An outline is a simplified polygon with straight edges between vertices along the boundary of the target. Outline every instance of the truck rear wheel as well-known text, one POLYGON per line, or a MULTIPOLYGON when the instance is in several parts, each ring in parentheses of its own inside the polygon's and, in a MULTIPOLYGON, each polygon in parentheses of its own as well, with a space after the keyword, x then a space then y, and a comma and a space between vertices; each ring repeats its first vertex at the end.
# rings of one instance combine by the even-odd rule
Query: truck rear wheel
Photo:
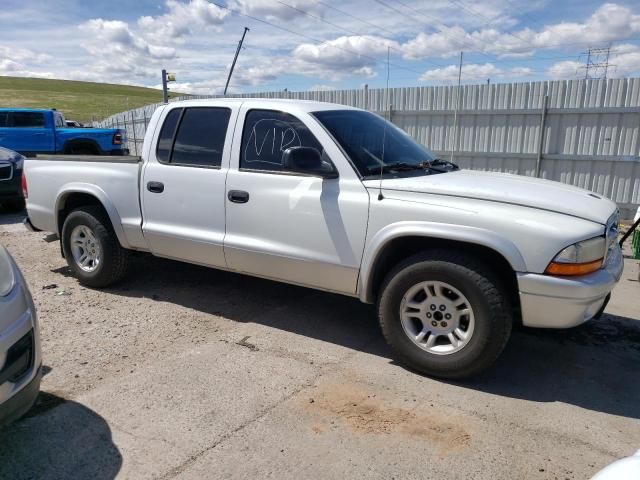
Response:
POLYGON ((127 273, 129 262, 129 252, 121 247, 106 215, 100 208, 93 206, 85 206, 72 211, 65 220, 62 231, 62 247, 68 264, 81 284, 98 288, 108 286, 122 279, 127 273))
POLYGON ((483 263, 469 255, 446 250, 437 250, 416 255, 402 262, 387 275, 381 290, 378 303, 379 320, 384 336, 398 359, 408 367, 431 376, 454 379, 471 376, 489 367, 502 352, 511 333, 512 321, 508 299, 500 282, 483 263))

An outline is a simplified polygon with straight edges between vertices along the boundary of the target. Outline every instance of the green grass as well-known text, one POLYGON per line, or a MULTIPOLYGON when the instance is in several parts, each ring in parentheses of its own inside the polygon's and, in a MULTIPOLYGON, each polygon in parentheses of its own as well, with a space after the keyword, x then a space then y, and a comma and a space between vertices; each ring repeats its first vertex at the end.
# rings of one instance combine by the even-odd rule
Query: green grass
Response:
MULTIPOLYGON (((119 112, 153 103, 162 102, 162 91, 148 88, 131 86, 77 81, 31 78, 9 77, 0 76, 0 107, 53 108, 63 112, 66 118, 88 123, 91 119, 99 120, 119 112)), ((182 94, 174 93, 176 97, 182 94)))

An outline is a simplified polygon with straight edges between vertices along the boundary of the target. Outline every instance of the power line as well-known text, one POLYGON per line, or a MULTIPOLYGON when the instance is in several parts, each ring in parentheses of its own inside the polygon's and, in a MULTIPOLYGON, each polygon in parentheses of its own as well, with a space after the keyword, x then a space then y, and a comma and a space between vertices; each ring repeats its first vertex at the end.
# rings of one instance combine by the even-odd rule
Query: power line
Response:
MULTIPOLYGON (((450 34, 444 31, 446 27, 437 18, 427 14, 425 14, 409 6, 405 3, 399 0, 395 2, 416 14, 428 18, 430 18, 438 23, 437 27, 439 32, 446 37, 461 41, 463 45, 470 43, 468 38, 450 34)), ((400 10, 392 6, 381 0, 375 0, 376 2, 397 13, 419 24, 430 28, 431 26, 400 10)), ((504 61, 496 59, 483 51, 477 50, 474 53, 478 53, 490 59, 495 63, 499 63, 513 67, 513 66, 504 61)))
MULTIPOLYGON (((438 18, 415 9, 400 0, 395 0, 396 3, 402 5, 403 7, 417 15, 430 19, 437 22, 438 31, 444 36, 449 38, 456 39, 468 45, 469 39, 458 35, 454 35, 444 31, 448 27, 441 22, 438 18)), ((532 50, 552 49, 573 46, 584 46, 589 44, 590 40, 586 39, 578 42, 563 42, 541 46, 531 46, 532 50)), ((378 3, 421 25, 432 28, 433 26, 421 21, 381 0, 374 0, 378 3)), ((491 55, 496 56, 499 55, 492 52, 490 56, 486 51, 466 49, 466 53, 478 53, 492 59, 491 55)), ((621 38, 615 41, 631 41, 640 40, 640 37, 631 37, 627 38, 621 38)), ((501 63, 505 65, 510 65, 507 61, 495 59, 495 63, 501 63)), ((509 51, 501 55, 510 55, 509 51)), ((504 34, 514 35, 508 31, 504 34)))
MULTIPOLYGON (((321 40, 313 37, 281 26, 260 18, 240 12, 213 1, 211 0, 207 0, 212 4, 233 14, 239 15, 264 24, 268 25, 272 27, 300 37, 308 39, 321 45, 329 42, 327 40, 321 40)), ((346 52, 353 55, 371 60, 372 60, 376 66, 381 61, 374 57, 342 47, 338 45, 331 45, 335 48, 346 52)), ((423 73, 401 65, 395 64, 389 64, 397 68, 405 70, 421 75, 423 73)))
MULTIPOLYGON (((332 26, 342 31, 351 35, 359 36, 363 36, 363 34, 340 26, 321 17, 310 13, 302 9, 288 4, 280 0, 274 0, 280 4, 296 11, 304 15, 327 24, 332 26)), ((399 49, 393 47, 389 45, 386 46, 390 49, 396 51, 402 54, 406 53, 399 49)), ((425 60, 425 61, 435 66, 442 67, 443 65, 437 63, 430 60, 425 60)), ((378 34, 377 36, 390 41, 394 41, 394 40, 384 36, 378 34)), ((335 8, 331 7, 337 10, 339 10, 335 8)))
POLYGON ((394 36, 398 33, 391 30, 351 14, 343 10, 337 8, 327 3, 319 1, 317 3, 324 6, 329 8, 341 14, 349 17, 364 24, 368 25, 374 28, 385 31, 389 33, 394 36))

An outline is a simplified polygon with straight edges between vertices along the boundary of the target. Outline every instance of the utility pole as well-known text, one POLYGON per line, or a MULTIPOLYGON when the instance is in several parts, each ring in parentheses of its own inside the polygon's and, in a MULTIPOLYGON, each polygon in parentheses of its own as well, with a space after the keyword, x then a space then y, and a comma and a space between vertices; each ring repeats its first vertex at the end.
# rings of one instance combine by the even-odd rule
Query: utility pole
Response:
MULTIPOLYGON (((162 69, 162 77, 163 99, 163 103, 168 103, 168 82, 172 82, 176 81, 176 75, 172 73, 167 73, 166 69, 162 69)), ((128 96, 127 98, 127 103, 128 101, 128 96)))
POLYGON ((227 94, 227 91, 234 68, 244 40, 246 34, 250 29, 246 27, 244 27, 244 31, 240 41, 239 41, 238 45, 229 73, 224 90, 223 96, 227 94))
POLYGON ((609 62, 611 51, 611 45, 603 48, 589 48, 587 52, 583 52, 583 55, 587 55, 586 65, 582 67, 585 71, 584 79, 606 79, 609 68, 615 66, 609 62))
POLYGON ((461 50, 460 55, 459 65, 458 84, 457 89, 456 102, 454 114, 454 140, 452 150, 451 149, 450 161, 453 162, 454 158, 454 153, 457 149, 458 141, 458 130, 457 126, 458 120, 458 112, 460 105, 461 83, 461 75, 463 60, 463 53, 461 50))
POLYGON ((167 77, 167 73, 165 69, 162 69, 162 79, 163 99, 163 103, 168 103, 168 96, 167 77))

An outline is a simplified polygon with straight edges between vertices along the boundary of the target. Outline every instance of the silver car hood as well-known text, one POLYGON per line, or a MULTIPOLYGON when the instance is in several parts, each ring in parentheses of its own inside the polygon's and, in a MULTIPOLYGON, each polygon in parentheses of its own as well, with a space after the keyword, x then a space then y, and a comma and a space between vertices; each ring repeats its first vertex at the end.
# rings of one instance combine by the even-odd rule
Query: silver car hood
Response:
MULTIPOLYGON (((604 224, 617 208, 615 203, 599 195, 580 188, 558 182, 510 174, 467 170, 460 170, 446 173, 403 178, 382 179, 382 190, 391 190, 461 197, 512 204, 556 212, 573 216, 604 224)), ((379 180, 369 179, 363 183, 370 190, 378 189, 379 180)))

